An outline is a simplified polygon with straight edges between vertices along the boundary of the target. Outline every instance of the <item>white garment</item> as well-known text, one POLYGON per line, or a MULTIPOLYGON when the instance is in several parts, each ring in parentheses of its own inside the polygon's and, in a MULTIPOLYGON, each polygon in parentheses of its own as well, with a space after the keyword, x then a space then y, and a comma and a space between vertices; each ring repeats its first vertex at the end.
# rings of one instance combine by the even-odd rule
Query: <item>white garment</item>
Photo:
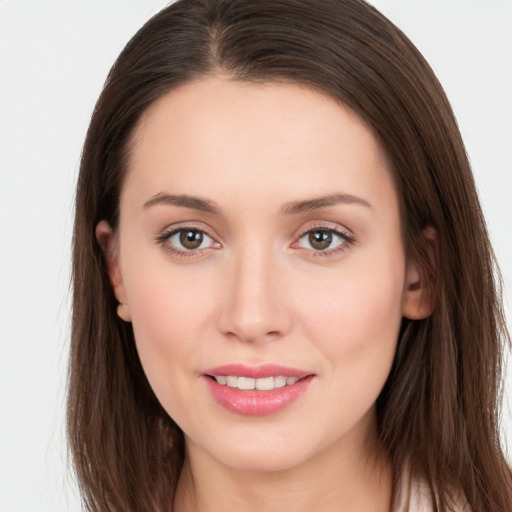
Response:
MULTIPOLYGON (((396 485, 396 494, 394 504, 393 512, 434 512, 433 498, 427 483, 423 478, 412 478, 409 470, 405 470, 396 485)), ((471 512, 470 507, 466 504, 466 500, 460 497, 452 508, 454 512, 471 512)))

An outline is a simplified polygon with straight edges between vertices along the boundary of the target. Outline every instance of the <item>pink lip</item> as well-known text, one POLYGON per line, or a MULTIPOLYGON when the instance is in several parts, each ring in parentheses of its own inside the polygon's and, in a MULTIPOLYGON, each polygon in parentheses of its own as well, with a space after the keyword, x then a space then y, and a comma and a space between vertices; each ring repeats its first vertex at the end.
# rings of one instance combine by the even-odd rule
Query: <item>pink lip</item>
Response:
POLYGON ((205 375, 218 376, 227 376, 232 375, 253 378, 262 378, 274 376, 295 377, 301 379, 313 373, 311 372, 284 366, 272 364, 266 364, 258 366, 249 366, 241 364, 228 364, 208 369, 203 372, 205 375))
POLYGON ((231 412, 244 415, 261 416, 278 412, 292 403, 305 393, 314 377, 312 373, 297 369, 275 365, 264 365, 256 367, 235 364, 233 365, 226 365, 210 369, 204 372, 203 376, 208 388, 217 402, 231 412), (228 376, 230 375, 254 378, 261 378, 275 376, 295 377, 301 379, 295 384, 267 391, 248 391, 219 384, 209 376, 228 376))

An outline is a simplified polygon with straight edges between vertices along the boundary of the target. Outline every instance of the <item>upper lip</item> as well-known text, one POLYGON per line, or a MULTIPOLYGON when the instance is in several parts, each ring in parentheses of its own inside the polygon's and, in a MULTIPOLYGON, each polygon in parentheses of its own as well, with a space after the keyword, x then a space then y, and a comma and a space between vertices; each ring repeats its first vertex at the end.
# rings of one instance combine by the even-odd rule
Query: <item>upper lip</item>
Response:
POLYGON ((203 372, 205 375, 216 376, 235 376, 252 378, 256 379, 261 378, 281 376, 286 377, 295 377, 300 379, 313 374, 313 372, 303 370, 291 367, 274 364, 266 364, 255 366, 251 366, 243 364, 227 364, 208 369, 203 372))

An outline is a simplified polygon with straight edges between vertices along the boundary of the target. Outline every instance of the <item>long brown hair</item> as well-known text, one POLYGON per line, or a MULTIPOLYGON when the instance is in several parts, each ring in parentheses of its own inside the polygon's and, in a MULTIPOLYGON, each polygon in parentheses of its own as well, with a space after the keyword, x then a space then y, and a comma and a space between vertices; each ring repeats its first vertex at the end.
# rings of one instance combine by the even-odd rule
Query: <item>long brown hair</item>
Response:
POLYGON ((372 7, 360 0, 179 0, 153 17, 130 41, 114 65, 95 108, 83 152, 77 189, 73 255, 73 311, 68 404, 68 431, 71 453, 86 508, 92 511, 172 511, 175 488, 184 459, 184 435, 159 404, 146 379, 136 352, 131 325, 119 320, 102 252, 95 238, 95 226, 102 218, 117 227, 119 196, 130 154, 129 141, 140 116, 158 97, 185 82, 220 72, 240 81, 279 81, 305 84, 330 95, 355 111, 371 128, 389 157, 400 202, 403 236, 407 257, 418 261, 431 283, 435 310, 429 318, 417 322, 404 319, 393 369, 377 402, 378 429, 381 446, 398 471, 406 464, 428 481, 438 512, 448 511, 453 493, 463 492, 473 512, 512 511, 512 479, 500 445, 499 414, 502 356, 509 340, 501 307, 498 273, 461 136, 448 101, 430 67, 405 35, 372 7), (437 250, 434 258, 428 256, 422 233, 428 225, 436 230, 437 250))

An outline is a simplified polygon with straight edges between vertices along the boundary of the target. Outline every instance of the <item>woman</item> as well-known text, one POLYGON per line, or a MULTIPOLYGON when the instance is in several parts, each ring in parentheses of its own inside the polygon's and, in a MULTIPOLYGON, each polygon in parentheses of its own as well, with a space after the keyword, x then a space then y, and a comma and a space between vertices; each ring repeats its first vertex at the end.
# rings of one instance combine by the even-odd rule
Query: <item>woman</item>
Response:
POLYGON ((77 194, 74 257, 74 302, 68 436, 84 498, 90 510, 394 510, 511 510, 511 477, 500 445, 497 419, 502 351, 507 335, 496 288, 496 269, 467 158, 450 106, 431 69, 404 35, 370 6, 358 0, 204 1, 181 0, 154 16, 129 43, 113 67, 95 111, 84 148, 77 194))

